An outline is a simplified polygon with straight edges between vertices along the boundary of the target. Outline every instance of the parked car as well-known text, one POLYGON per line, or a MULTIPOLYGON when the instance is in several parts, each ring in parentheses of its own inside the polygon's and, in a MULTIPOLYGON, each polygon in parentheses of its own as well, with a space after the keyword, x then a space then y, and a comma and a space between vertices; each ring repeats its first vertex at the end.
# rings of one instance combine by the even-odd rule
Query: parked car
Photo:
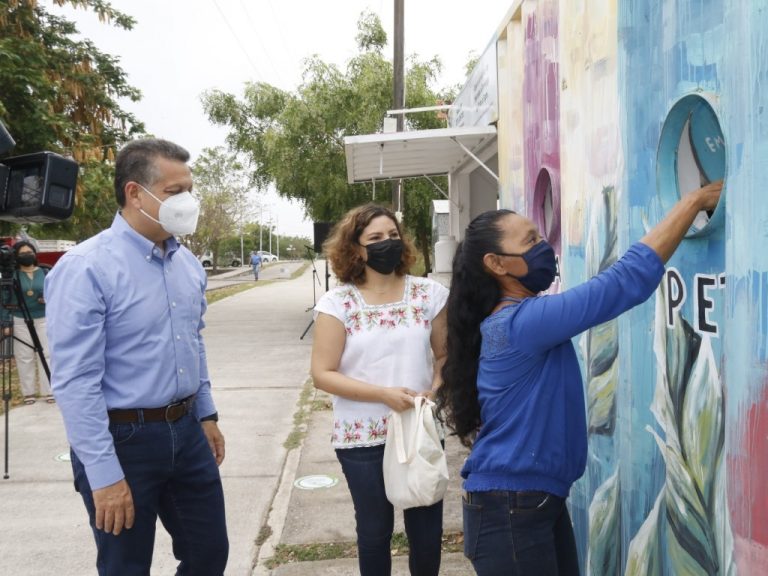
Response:
MULTIPOLYGON (((237 267, 241 266, 241 262, 240 258, 231 253, 219 255, 219 266, 226 266, 237 267)), ((213 256, 211 252, 207 252, 197 257, 205 269, 213 266, 213 256)))
POLYGON ((261 256, 262 262, 263 263, 267 263, 274 262, 278 261, 278 257, 275 255, 269 252, 265 251, 257 251, 257 253, 261 256))

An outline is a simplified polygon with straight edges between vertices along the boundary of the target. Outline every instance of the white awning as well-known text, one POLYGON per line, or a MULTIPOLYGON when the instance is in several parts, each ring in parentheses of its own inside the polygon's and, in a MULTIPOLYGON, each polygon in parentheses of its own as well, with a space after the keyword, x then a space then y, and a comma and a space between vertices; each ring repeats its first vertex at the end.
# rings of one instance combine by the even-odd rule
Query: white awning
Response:
POLYGON ((348 179, 349 183, 429 175, 441 175, 456 171, 470 157, 480 162, 476 155, 496 137, 496 128, 490 125, 485 126, 438 129, 374 134, 345 137, 344 141, 345 145, 348 179))

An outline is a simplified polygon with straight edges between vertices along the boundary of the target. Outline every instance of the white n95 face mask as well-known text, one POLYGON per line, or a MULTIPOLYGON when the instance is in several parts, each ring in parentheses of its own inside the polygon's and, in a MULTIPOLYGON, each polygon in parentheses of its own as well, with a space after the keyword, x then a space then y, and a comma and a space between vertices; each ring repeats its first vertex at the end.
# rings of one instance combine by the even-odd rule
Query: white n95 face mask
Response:
POLYGON ((175 236, 177 235, 181 236, 191 234, 195 232, 200 210, 199 202, 195 199, 189 191, 174 194, 163 201, 161 201, 151 192, 139 183, 139 186, 160 204, 158 219, 153 218, 143 210, 140 211, 147 217, 162 226, 165 231, 175 236))

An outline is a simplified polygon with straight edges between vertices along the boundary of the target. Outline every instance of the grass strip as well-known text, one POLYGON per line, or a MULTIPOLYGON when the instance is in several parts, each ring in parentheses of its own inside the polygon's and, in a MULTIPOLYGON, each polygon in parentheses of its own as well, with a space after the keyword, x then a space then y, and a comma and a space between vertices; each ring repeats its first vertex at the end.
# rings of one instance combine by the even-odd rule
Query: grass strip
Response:
MULTIPOLYGON (((275 547, 275 555, 267 560, 266 565, 267 569, 273 569, 280 565, 292 563, 352 558, 357 558, 357 549, 355 541, 346 541, 342 542, 301 544, 292 545, 280 544, 275 547)), ((441 549, 443 553, 454 553, 463 551, 463 532, 443 533, 441 549)), ((407 536, 403 532, 398 532, 393 535, 391 545, 391 556, 406 556, 409 552, 407 536)))
POLYGON ((307 432, 308 424, 312 409, 314 388, 311 378, 307 378, 304 384, 297 403, 297 409, 293 417, 294 423, 293 428, 283 445, 284 448, 289 451, 299 447, 307 432))

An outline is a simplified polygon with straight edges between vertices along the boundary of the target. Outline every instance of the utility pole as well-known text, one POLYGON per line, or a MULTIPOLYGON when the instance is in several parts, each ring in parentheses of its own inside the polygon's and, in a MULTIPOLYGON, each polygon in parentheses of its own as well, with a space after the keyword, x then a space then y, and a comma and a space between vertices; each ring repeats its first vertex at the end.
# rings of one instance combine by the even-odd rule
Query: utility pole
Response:
POLYGON ((260 204, 259 207, 259 244, 259 252, 263 251, 263 205, 260 204))
MULTIPOLYGON (((394 46, 393 69, 393 106, 395 110, 402 110, 404 107, 404 0, 394 0, 394 46)), ((401 211, 400 201, 402 186, 402 179, 395 180, 392 192, 392 204, 395 211, 401 211)), ((400 132, 404 130, 404 114, 401 113, 396 115, 397 127, 397 131, 400 132)))

